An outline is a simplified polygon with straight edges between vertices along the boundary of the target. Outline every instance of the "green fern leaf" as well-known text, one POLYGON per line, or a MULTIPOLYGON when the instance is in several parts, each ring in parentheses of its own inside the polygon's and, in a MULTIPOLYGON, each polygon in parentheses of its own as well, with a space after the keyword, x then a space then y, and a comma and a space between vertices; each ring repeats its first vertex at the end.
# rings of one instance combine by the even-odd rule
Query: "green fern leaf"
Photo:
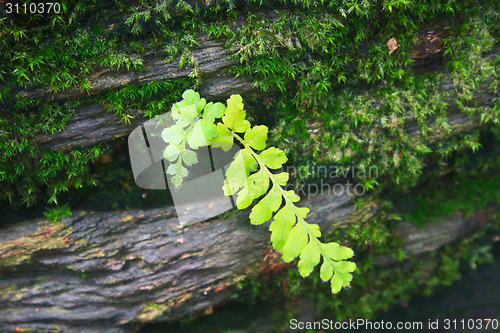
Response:
POLYGON ((286 186, 287 183, 289 178, 289 174, 285 172, 283 172, 279 174, 275 174, 274 177, 277 183, 282 186, 286 186))
POLYGON ((179 155, 181 150, 178 144, 171 144, 167 146, 164 152, 164 156, 167 160, 172 162, 176 160, 177 159, 179 155))
POLYGON ((211 146, 216 148, 219 147, 225 151, 229 151, 232 147, 234 142, 234 140, 228 128, 223 124, 218 122, 217 127, 217 133, 216 137, 213 141, 211 146))
POLYGON ((292 229, 289 234, 282 251, 283 253, 283 261, 289 262, 293 260, 301 253, 303 248, 307 245, 308 241, 308 235, 307 230, 305 226, 301 224, 296 224, 292 229))
POLYGON ((254 199, 259 197, 264 194, 267 190, 269 185, 269 179, 267 175, 261 170, 254 174, 250 175, 247 179, 247 183, 243 185, 243 189, 238 193, 238 197, 236 202, 238 209, 244 209, 248 207, 252 203, 254 199))
POLYGON ((168 161, 172 162, 167 169, 167 174, 171 176, 171 180, 174 185, 179 186, 182 184, 182 180, 188 175, 188 170, 183 166, 191 166, 198 162, 198 158, 194 150, 207 146, 218 136, 218 130, 214 122, 216 118, 220 118, 224 113, 224 105, 221 103, 206 103, 205 99, 200 98, 199 94, 192 90, 188 90, 183 93, 183 100, 174 104, 171 111, 172 117, 175 121, 175 124, 163 130, 161 136, 167 145, 164 151, 164 156, 168 161))
POLYGON ((323 243, 319 240, 321 233, 319 226, 315 224, 309 224, 305 220, 310 210, 306 207, 297 207, 294 203, 300 201, 300 197, 292 190, 286 191, 281 186, 286 186, 289 176, 285 171, 274 175, 269 169, 279 169, 288 161, 284 152, 274 147, 266 149, 267 130, 266 126, 255 126, 250 129, 250 124, 245 123, 242 99, 238 96, 231 96, 226 111, 226 115, 221 118, 224 123, 218 133, 222 133, 222 137, 213 140, 239 141, 244 147, 235 157, 226 173, 226 181, 229 189, 224 191, 226 195, 233 195, 240 189, 236 202, 239 209, 244 209, 251 205, 254 200, 265 194, 269 187, 269 183, 273 184, 271 189, 265 197, 255 204, 250 215, 251 224, 261 224, 270 220, 271 242, 276 251, 280 251, 284 261, 289 262, 299 257, 298 269, 303 277, 310 275, 314 268, 323 260, 320 270, 320 277, 325 281, 331 281, 331 289, 333 293, 339 292, 343 287, 347 287, 352 279, 352 273, 356 268, 355 263, 344 260, 352 258, 354 254, 352 250, 337 243, 323 243), (227 132, 232 136, 234 140, 229 140, 227 132), (237 132, 244 132, 243 139, 237 132), (248 162, 244 163, 245 155, 248 162), (227 127, 227 131, 222 127, 227 127))
POLYGON ((172 107, 172 115, 177 123, 162 132, 162 138, 168 145, 164 152, 165 158, 172 163, 167 169, 167 174, 171 175, 173 184, 179 185, 188 174, 186 167, 197 163, 198 159, 194 150, 207 145, 228 151, 233 147, 235 140, 243 146, 235 155, 225 173, 224 194, 228 196, 237 195, 236 202, 238 209, 246 209, 257 199, 250 213, 250 223, 258 225, 270 221, 271 243, 276 251, 282 252, 283 261, 289 262, 299 257, 298 268, 301 275, 305 277, 310 275, 316 266, 320 264, 320 276, 323 281, 330 281, 332 293, 336 293, 350 284, 356 264, 347 260, 353 257, 354 253, 351 249, 334 242, 323 243, 319 240, 321 233, 319 226, 305 222, 310 209, 306 207, 298 207, 294 204, 300 201, 300 197, 292 190, 284 190, 290 176, 286 171, 274 174, 271 170, 281 169, 287 161, 286 153, 275 147, 267 148, 268 127, 262 125, 252 127, 246 119, 246 114, 241 96, 233 94, 227 101, 227 109, 220 103, 207 103, 195 92, 190 90, 183 93, 183 100, 172 107), (214 123, 220 117, 222 122, 214 123))
POLYGON ((220 103, 215 103, 215 104, 211 102, 206 105, 205 108, 203 115, 203 118, 207 120, 208 122, 213 123, 217 117, 218 118, 219 118, 223 116, 225 109, 225 108, 224 104, 220 103))
POLYGON ((244 105, 243 105, 241 96, 237 95, 232 95, 227 101, 227 106, 225 114, 222 118, 223 123, 230 129, 237 133, 241 133, 247 131, 251 124, 245 119, 246 113, 243 109, 244 105))
POLYGON ((269 228, 272 233, 271 236, 271 241, 273 246, 276 251, 282 251, 285 244, 293 227, 296 223, 296 217, 293 208, 291 204, 287 203, 284 207, 279 210, 269 228))
POLYGON ((187 135, 187 142, 189 146, 193 149, 197 149, 200 147, 207 146, 208 132, 206 135, 204 129, 202 126, 201 121, 196 121, 192 127, 192 128, 191 132, 187 135))
POLYGON ((262 150, 266 148, 266 143, 268 131, 268 127, 261 125, 259 126, 255 126, 252 128, 246 131, 244 135, 244 139, 249 145, 251 147, 257 150, 262 150))
POLYGON ((183 163, 187 166, 191 166, 197 163, 198 161, 197 155, 194 151, 188 150, 187 150, 182 153, 182 159, 183 163))
POLYGON ((198 115, 198 113, 195 105, 188 105, 183 107, 178 110, 181 118, 186 124, 191 124, 196 116, 198 115))
POLYGON ((247 150, 244 149, 237 152, 235 156, 233 161, 229 167, 226 172, 226 183, 223 189, 226 196, 233 195, 241 188, 245 186, 250 172, 255 171, 257 167, 257 163, 254 158, 247 150))
POLYGON ((281 168, 284 163, 288 160, 284 152, 277 148, 273 147, 263 151, 259 156, 259 157, 266 166, 272 169, 277 169, 281 168))
POLYGON ((169 144, 179 145, 180 144, 182 140, 182 136, 184 132, 184 130, 182 127, 175 124, 175 125, 172 126, 164 129, 162 132, 161 136, 164 141, 169 144))
POLYGON ((194 105, 198 114, 201 113, 204 108, 206 104, 206 100, 204 98, 200 98, 200 97, 199 93, 194 91, 195 90, 187 90, 182 94, 183 102, 187 105, 194 105))
POLYGON ((282 198, 281 194, 274 185, 266 196, 252 208, 252 212, 250 214, 250 223, 257 225, 262 224, 270 220, 274 212, 278 210, 282 203, 282 198))
POLYGON ((304 248, 300 254, 300 259, 298 263, 298 266, 300 274, 305 277, 309 276, 313 270, 315 266, 319 264, 321 256, 319 249, 313 242, 309 242, 304 248))

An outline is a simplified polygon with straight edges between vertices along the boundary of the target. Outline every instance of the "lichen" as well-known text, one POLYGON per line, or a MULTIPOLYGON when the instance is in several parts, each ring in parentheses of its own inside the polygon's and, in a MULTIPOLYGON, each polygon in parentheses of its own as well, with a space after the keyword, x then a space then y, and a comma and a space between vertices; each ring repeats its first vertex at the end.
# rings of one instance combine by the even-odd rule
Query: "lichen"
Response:
POLYGON ((151 322, 155 319, 162 315, 168 308, 169 307, 165 304, 160 304, 152 302, 148 302, 144 303, 142 308, 136 318, 139 322, 151 322))
POLYGON ((60 249, 69 247, 69 241, 68 237, 72 232, 72 228, 67 226, 62 222, 59 221, 55 222, 43 221, 38 223, 37 228, 34 232, 27 236, 23 236, 15 240, 3 241, 0 245, 0 266, 13 266, 29 262, 32 255, 38 251, 43 250, 60 249))

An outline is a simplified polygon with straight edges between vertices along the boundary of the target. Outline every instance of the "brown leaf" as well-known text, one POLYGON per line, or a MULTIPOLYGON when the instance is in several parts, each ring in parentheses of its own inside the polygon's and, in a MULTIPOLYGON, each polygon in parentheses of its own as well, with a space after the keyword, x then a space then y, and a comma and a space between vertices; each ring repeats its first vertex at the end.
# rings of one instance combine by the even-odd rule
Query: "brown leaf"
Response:
POLYGON ((394 37, 390 39, 389 39, 387 43, 388 49, 389 47, 389 55, 391 55, 397 48, 398 50, 398 45, 397 41, 395 37, 394 37))

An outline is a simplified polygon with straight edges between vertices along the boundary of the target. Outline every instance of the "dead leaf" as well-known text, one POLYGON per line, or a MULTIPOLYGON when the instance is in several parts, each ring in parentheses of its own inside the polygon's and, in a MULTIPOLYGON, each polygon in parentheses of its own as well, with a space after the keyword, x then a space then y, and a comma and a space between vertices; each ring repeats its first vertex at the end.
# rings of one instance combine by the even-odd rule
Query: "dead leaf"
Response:
POLYGON ((397 48, 398 50, 398 45, 397 41, 395 37, 394 37, 390 39, 389 39, 387 43, 388 49, 389 47, 389 55, 391 55, 397 48))

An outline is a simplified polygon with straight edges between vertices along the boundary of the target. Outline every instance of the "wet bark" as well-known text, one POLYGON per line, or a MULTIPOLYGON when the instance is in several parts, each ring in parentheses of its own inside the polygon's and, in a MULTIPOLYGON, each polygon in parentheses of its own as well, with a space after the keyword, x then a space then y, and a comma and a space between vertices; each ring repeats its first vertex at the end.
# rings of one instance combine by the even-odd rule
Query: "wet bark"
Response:
MULTIPOLYGON (((43 219, 27 221, 0 230, 0 331, 15 331, 25 328, 45 330, 91 332, 119 332, 133 330, 145 323, 159 321, 175 321, 187 315, 202 311, 230 298, 237 283, 246 277, 266 274, 283 268, 284 262, 270 249, 268 228, 249 225, 248 211, 240 212, 226 219, 217 219, 184 227, 178 224, 173 207, 145 211, 105 212, 75 212, 72 217, 59 222, 49 222, 43 219)), ((419 230, 403 222, 396 233, 404 239, 404 248, 410 257, 435 249, 473 231, 496 212, 490 209, 477 213, 471 217, 452 217, 419 230)), ((302 202, 312 209, 308 221, 319 224, 325 235, 331 230, 347 223, 359 223, 368 221, 378 209, 377 203, 371 200, 362 208, 356 208, 353 198, 345 194, 341 196, 328 195, 320 196, 302 202)), ((389 265, 392 261, 390 256, 379 259, 379 265, 389 265)))
MULTIPOLYGON (((64 130, 56 134, 35 136, 35 141, 45 149, 72 149, 91 145, 127 135, 132 129, 148 120, 138 114, 131 120, 131 124, 122 124, 114 114, 106 113, 103 106, 99 104, 84 105, 77 110, 76 114, 67 124, 64 130)), ((207 38, 201 40, 198 47, 192 50, 199 64, 203 79, 201 86, 198 90, 202 96, 208 100, 223 100, 236 92, 243 95, 255 90, 250 77, 243 77, 235 78, 227 73, 227 69, 236 64, 238 60, 230 58, 232 52, 225 48, 223 42, 207 38)), ((105 71, 94 74, 89 80, 92 87, 90 94, 94 95, 124 87, 129 84, 138 84, 172 79, 187 78, 191 72, 191 68, 179 68, 179 60, 168 63, 164 58, 157 55, 152 54, 144 56, 144 69, 139 72, 127 71, 117 72, 105 71)), ((89 97, 78 88, 74 88, 55 95, 44 89, 18 92, 20 96, 32 99, 69 100, 89 97)))

